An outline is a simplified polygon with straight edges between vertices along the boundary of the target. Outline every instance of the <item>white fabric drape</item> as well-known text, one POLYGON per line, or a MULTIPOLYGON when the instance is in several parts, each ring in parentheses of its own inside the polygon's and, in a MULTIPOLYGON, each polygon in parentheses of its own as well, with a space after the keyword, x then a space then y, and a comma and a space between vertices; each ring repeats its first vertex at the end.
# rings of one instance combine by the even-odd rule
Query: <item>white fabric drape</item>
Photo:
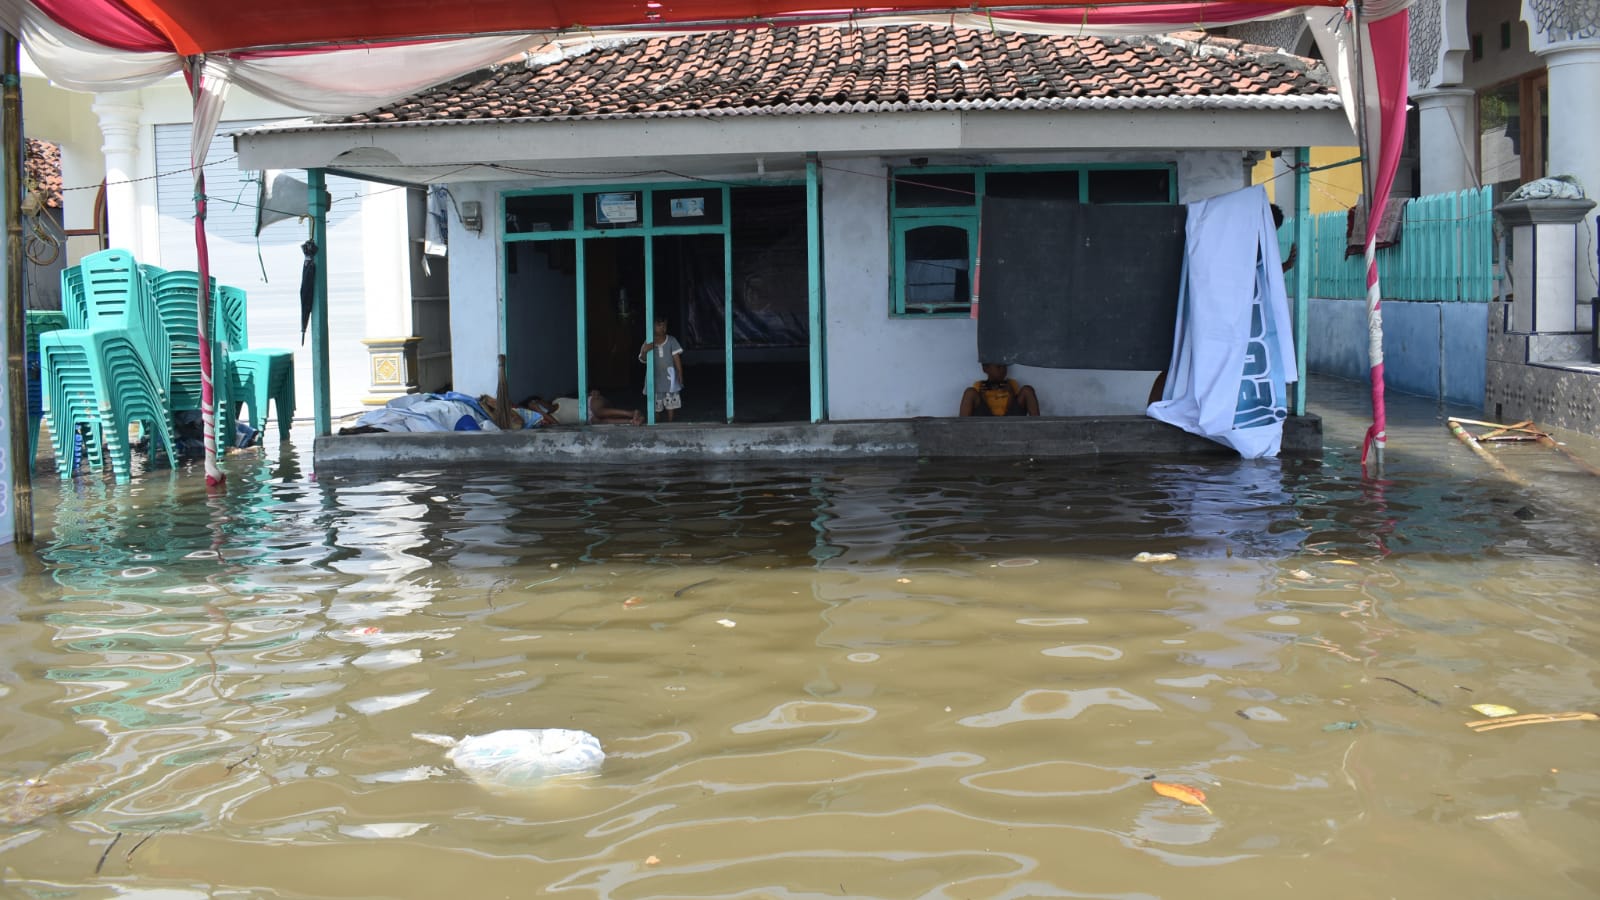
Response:
POLYGON ((61 87, 81 92, 111 92, 136 89, 150 85, 181 71, 183 62, 176 53, 156 52, 112 51, 61 26, 32 6, 25 3, 18 12, 18 35, 28 55, 44 75, 61 87))
POLYGON ((1287 374, 1296 370, 1292 333, 1276 235, 1265 187, 1256 186, 1188 205, 1184 273, 1181 283, 1173 353, 1162 401, 1151 404, 1146 412, 1152 417, 1236 449, 1246 459, 1278 455, 1287 405, 1287 374))
POLYGON ((353 48, 304 54, 237 58, 233 60, 234 79, 245 89, 258 96, 320 114, 346 114, 370 110, 548 43, 546 35, 521 34, 451 40, 410 45, 353 48))

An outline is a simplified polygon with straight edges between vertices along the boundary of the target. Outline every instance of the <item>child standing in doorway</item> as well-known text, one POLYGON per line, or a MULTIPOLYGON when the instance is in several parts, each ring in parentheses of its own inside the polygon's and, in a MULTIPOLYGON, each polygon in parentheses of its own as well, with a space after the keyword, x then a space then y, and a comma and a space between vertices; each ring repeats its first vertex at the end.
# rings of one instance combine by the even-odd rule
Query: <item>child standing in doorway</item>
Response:
MULTIPOLYGON (((674 421, 677 410, 681 407, 681 391, 684 385, 682 358, 683 349, 677 339, 668 334, 666 317, 657 317, 654 322, 654 340, 646 342, 642 345, 638 358, 641 363, 646 362, 651 352, 655 352, 653 393, 655 412, 659 414, 665 411, 668 422, 674 421)), ((652 393, 648 388, 645 393, 652 393)))

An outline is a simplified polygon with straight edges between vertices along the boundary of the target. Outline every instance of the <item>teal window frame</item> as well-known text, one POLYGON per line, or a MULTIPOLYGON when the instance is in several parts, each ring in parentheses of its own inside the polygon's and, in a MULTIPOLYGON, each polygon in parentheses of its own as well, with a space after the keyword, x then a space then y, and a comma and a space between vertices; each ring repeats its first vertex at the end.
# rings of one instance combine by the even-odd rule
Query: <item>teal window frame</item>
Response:
POLYGON ((978 217, 976 209, 965 215, 911 216, 899 218, 893 223, 893 236, 896 267, 896 301, 898 314, 920 317, 931 316, 956 316, 965 317, 970 315, 970 278, 977 251, 978 217), (911 287, 906 259, 905 244, 908 233, 926 227, 952 227, 965 231, 968 256, 969 298, 959 309, 944 309, 908 301, 906 295, 911 287))
POLYGON ((905 241, 906 234, 918 228, 939 225, 963 228, 968 232, 969 272, 976 272, 980 211, 987 190, 986 179, 989 174, 1010 173, 1077 173, 1078 203, 1089 203, 1089 175, 1095 171, 1130 170, 1166 173, 1168 186, 1167 204, 1176 204, 1178 194, 1176 162, 1104 163, 1020 165, 985 167, 933 166, 893 169, 889 171, 890 259, 891 276, 890 318, 966 318, 970 316, 970 303, 960 309, 917 309, 919 304, 907 302, 908 280, 905 241), (971 204, 901 208, 897 206, 895 191, 898 179, 911 179, 919 175, 970 174, 974 179, 974 196, 971 204))

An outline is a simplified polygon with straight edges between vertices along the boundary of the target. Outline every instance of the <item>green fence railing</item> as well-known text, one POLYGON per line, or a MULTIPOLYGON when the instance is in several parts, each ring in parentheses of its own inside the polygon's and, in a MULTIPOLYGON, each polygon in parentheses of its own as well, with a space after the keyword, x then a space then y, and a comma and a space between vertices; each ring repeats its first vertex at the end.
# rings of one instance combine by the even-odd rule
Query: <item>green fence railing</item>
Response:
MULTIPOLYGON (((1399 244, 1377 252, 1381 288, 1383 299, 1449 302, 1488 302, 1495 294, 1493 220, 1491 188, 1485 187, 1407 200, 1399 244)), ((1299 252, 1298 264, 1311 264, 1311 297, 1333 299, 1365 299, 1366 293, 1365 267, 1360 252, 1347 256, 1347 212, 1340 211, 1314 215, 1311 253, 1299 252)), ((1279 232, 1282 245, 1286 248, 1293 239, 1294 222, 1290 219, 1279 232)))

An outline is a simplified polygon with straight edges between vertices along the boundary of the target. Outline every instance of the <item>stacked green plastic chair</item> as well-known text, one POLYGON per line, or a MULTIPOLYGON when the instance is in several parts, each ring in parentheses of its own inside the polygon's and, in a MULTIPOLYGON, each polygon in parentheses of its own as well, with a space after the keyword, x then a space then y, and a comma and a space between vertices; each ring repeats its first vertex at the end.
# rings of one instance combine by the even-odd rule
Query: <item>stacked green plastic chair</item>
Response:
POLYGON ((48 389, 50 404, 49 413, 58 473, 64 479, 73 475, 73 441, 79 425, 89 425, 85 430, 85 459, 93 465, 103 467, 108 457, 117 483, 125 483, 131 479, 131 451, 127 438, 132 423, 140 422, 153 450, 159 445, 172 459, 174 452, 166 409, 142 347, 127 328, 102 327, 84 330, 59 330, 40 335, 41 379, 48 389))
POLYGON ((249 408, 249 424, 258 435, 266 422, 268 401, 274 404, 281 440, 289 438, 295 407, 295 387, 292 350, 249 348, 247 318, 247 293, 241 289, 224 285, 217 289, 218 301, 213 308, 220 321, 217 330, 223 340, 226 362, 228 396, 235 402, 242 402, 249 408))
POLYGON ((27 391, 29 438, 29 454, 28 463, 31 471, 37 455, 38 438, 43 416, 43 399, 44 395, 39 347, 39 335, 47 332, 65 329, 67 325, 65 313, 53 310, 27 310, 25 316, 25 354, 27 369, 27 391))
POLYGON ((88 316, 85 298, 82 274, 79 266, 73 266, 63 269, 61 276, 62 312, 67 316, 69 321, 83 321, 88 316))
POLYGON ((119 483, 131 477, 131 455, 127 440, 130 424, 141 422, 154 450, 159 444, 172 458, 171 415, 166 402, 166 386, 170 378, 170 341, 145 289, 143 274, 129 252, 113 250, 93 254, 62 273, 63 313, 69 328, 40 335, 41 384, 49 403, 48 412, 59 472, 66 478, 73 474, 73 438, 82 425, 86 434, 86 460, 102 468, 108 455, 119 483))
POLYGON ((81 301, 62 305, 70 328, 78 329, 108 327, 126 328, 141 345, 163 395, 171 376, 171 350, 166 328, 147 293, 144 273, 132 254, 125 250, 112 249, 92 254, 84 258, 72 276, 63 271, 63 291, 65 295, 69 277, 81 280, 81 301))
MULTIPOLYGON (((172 361, 168 397, 169 407, 174 413, 201 409, 202 392, 197 301, 199 277, 197 272, 184 270, 168 271, 145 265, 145 274, 150 294, 169 337, 172 361)), ((213 327, 213 354, 214 388, 215 410, 219 420, 231 419, 231 405, 227 401, 226 367, 218 352, 219 344, 213 327)), ((213 319, 218 302, 216 281, 213 277, 210 284, 213 319)))

